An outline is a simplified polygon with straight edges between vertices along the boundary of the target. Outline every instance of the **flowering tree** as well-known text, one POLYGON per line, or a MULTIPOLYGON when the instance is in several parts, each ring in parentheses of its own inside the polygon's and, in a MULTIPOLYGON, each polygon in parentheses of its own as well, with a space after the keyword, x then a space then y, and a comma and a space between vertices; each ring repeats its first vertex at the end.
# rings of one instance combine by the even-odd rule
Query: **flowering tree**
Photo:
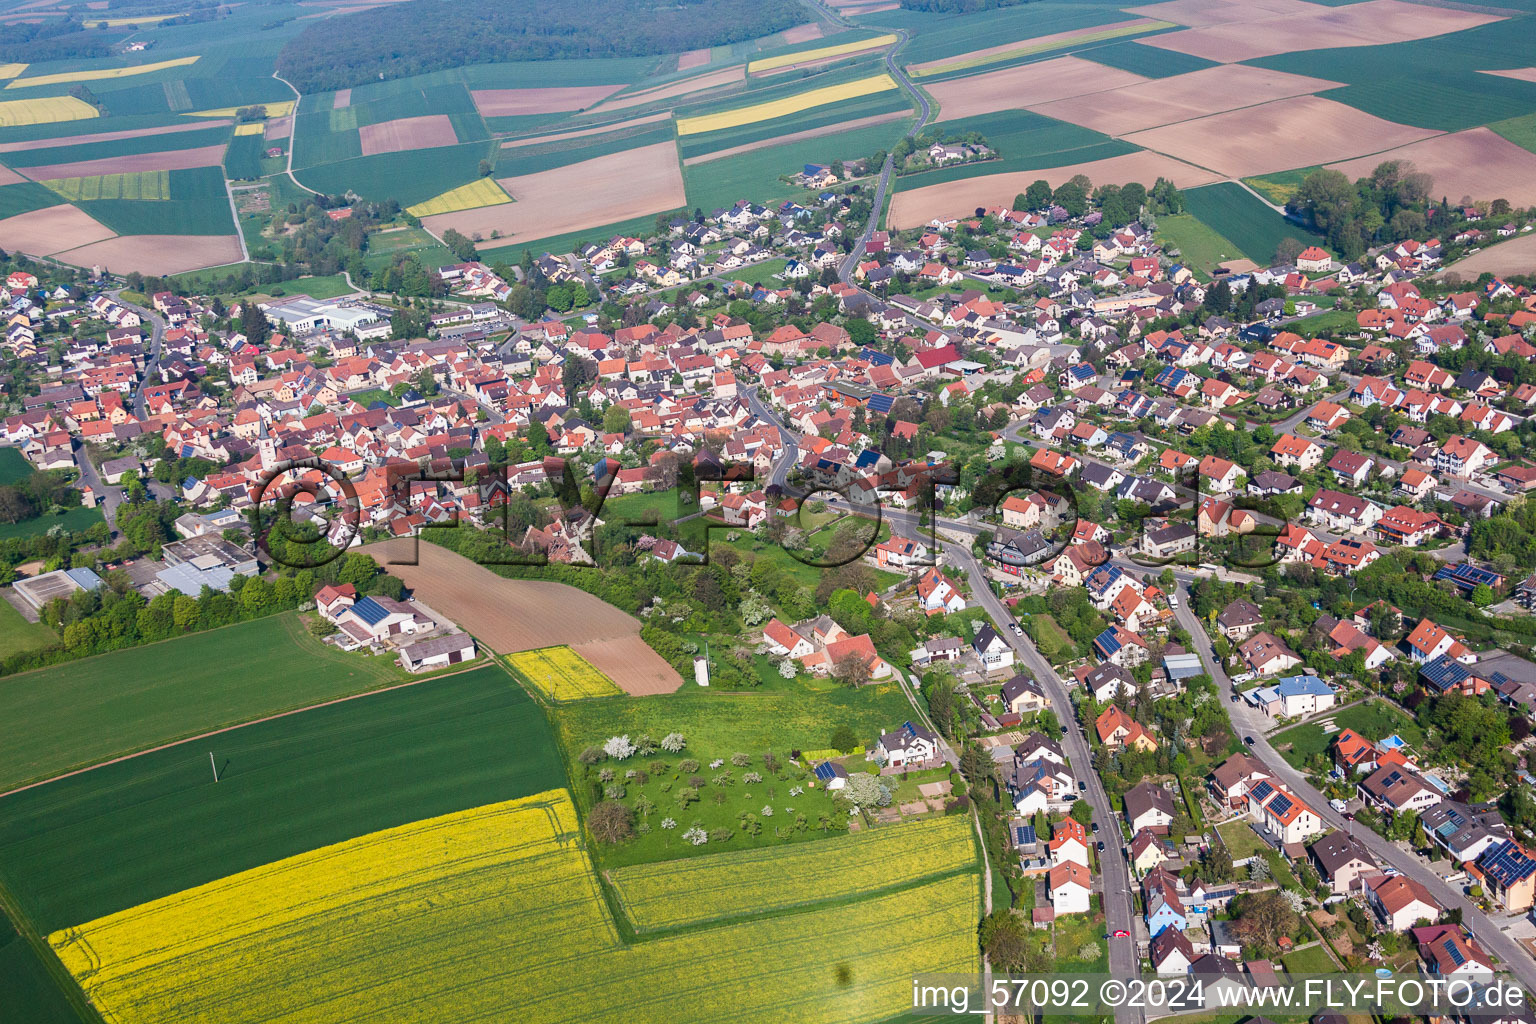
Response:
POLYGON ((661 740, 661 748, 667 752, 676 753, 682 751, 686 746, 686 742, 683 734, 676 732, 670 732, 661 740))
POLYGON ((610 737, 605 743, 603 749, 607 756, 614 759, 623 760, 635 754, 637 750, 636 746, 631 742, 629 736, 625 735, 610 737))
POLYGON ((691 844, 697 846, 706 844, 708 841, 708 835, 702 827, 695 825, 688 830, 683 834, 683 838, 691 844))

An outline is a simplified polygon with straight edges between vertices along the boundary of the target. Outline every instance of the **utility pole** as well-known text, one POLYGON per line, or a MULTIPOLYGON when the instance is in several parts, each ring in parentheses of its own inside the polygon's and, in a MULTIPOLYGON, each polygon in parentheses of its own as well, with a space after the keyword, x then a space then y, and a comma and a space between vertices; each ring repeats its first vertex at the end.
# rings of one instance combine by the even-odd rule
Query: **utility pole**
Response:
POLYGON ((211 767, 213 772, 213 777, 216 784, 219 780, 218 769, 214 758, 214 754, 211 750, 209 753, 211 767))

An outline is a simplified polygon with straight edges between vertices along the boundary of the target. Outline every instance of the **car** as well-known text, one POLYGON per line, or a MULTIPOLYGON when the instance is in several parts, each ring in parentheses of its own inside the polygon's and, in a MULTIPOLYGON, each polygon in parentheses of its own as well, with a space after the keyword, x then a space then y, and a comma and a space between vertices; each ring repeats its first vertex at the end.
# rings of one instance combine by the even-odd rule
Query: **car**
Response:
POLYGON ((1096 848, 1100 853, 1106 850, 1105 842, 1101 840, 1097 842, 1096 848))
POLYGON ((1021 637, 1024 635, 1022 629, 1018 623, 1016 622, 1010 624, 1014 634, 1021 637))
POLYGON ((1235 693, 1230 696, 1230 702, 1235 703, 1239 702, 1241 698, 1239 694, 1235 693))
POLYGON ((1126 938, 1130 937, 1129 931, 1125 929, 1116 929, 1109 934, 1108 937, 1117 938, 1126 938))
POLYGON ((1097 821, 1093 821, 1090 826, 1092 833, 1097 834, 1099 831, 1099 825, 1097 821))
POLYGON ((1244 742, 1246 745, 1253 746, 1255 742, 1254 737, 1250 736, 1244 736, 1244 742))
POLYGON ((1079 786, 1080 792, 1087 792, 1088 788, 1086 781, 1079 781, 1079 786))
POLYGON ((1176 594, 1170 594, 1168 597, 1168 603, 1170 608, 1175 609, 1179 608, 1179 600, 1176 594))

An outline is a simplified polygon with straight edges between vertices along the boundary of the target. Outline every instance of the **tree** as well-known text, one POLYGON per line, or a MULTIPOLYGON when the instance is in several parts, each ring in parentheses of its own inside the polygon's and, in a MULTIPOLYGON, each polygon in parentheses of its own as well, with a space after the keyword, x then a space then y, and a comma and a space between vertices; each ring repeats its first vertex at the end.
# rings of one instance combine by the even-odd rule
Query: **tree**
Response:
POLYGON ((473 262, 477 257, 474 241, 453 228, 448 228, 443 232, 442 239, 443 243, 461 262, 473 262))
POLYGON ((832 733, 828 742, 829 748, 845 753, 851 752, 859 745, 858 738, 851 728, 846 725, 840 725, 832 733))
POLYGON ((1027 969, 1030 951, 1029 932, 1025 929, 1021 919, 1008 908, 1001 908, 984 918, 980 930, 980 942, 994 968, 1001 970, 1019 972, 1027 969))
POLYGON ((1471 594, 1472 603, 1479 608, 1484 608, 1494 603, 1496 599, 1496 595, 1489 585, 1485 583, 1479 583, 1473 590, 1471 594))
POLYGON ((490 161, 483 159, 479 161, 477 173, 482 178, 491 176, 495 168, 490 161))
POLYGON ((588 822, 590 830, 597 841, 606 845, 616 845, 634 837, 634 814, 627 806, 615 800, 606 800, 596 804, 588 814, 588 822))
POLYGON ((1071 818, 1086 827, 1090 824, 1093 816, 1093 809, 1087 801, 1079 799, 1074 802, 1070 812, 1071 818))
POLYGON ((1273 257, 1274 265, 1293 265, 1305 246, 1296 238, 1287 236, 1281 239, 1277 245, 1273 257))
POLYGON ((1279 939, 1290 934, 1296 928, 1297 916, 1290 903, 1280 890, 1267 890, 1242 896, 1236 909, 1237 917, 1234 930, 1241 939, 1267 949, 1277 948, 1279 939))
POLYGON ((846 686, 856 688, 868 684, 871 674, 871 660, 866 656, 856 651, 850 651, 835 660, 831 667, 831 674, 846 686))
POLYGON ((1024 194, 1024 204, 1017 208, 1023 210, 1038 210, 1050 205, 1052 198, 1052 190, 1048 182, 1044 179, 1037 179, 1029 185, 1024 194))
POLYGON ((843 796, 857 807, 863 808, 888 806, 891 801, 891 791, 879 777, 861 771, 852 773, 842 791, 843 796))
POLYGON ((630 413, 622 406, 615 404, 610 406, 604 411, 603 420, 603 430, 607 433, 626 433, 630 427, 631 421, 630 413))

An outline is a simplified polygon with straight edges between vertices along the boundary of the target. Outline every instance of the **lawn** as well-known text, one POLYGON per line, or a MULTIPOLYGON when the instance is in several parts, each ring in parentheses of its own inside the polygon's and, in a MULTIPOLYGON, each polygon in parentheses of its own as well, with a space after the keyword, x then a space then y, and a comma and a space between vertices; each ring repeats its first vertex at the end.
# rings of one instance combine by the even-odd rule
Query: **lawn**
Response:
POLYGON ((1208 272, 1220 263, 1241 258, 1245 255, 1237 246, 1191 214, 1179 214, 1158 218, 1157 230, 1166 245, 1177 248, 1180 252, 1179 260, 1203 277, 1208 278, 1208 272))
POLYGON ((30 476, 35 470, 17 448, 11 447, 0 448, 0 485, 11 484, 30 476))
MULTIPOLYGON (((1422 750, 1425 738, 1423 732, 1412 718, 1386 701, 1371 700, 1342 709, 1330 718, 1340 729, 1353 729, 1370 740, 1380 740, 1395 732, 1412 746, 1422 750)), ((1292 727, 1273 737, 1273 743, 1293 766, 1299 767, 1312 755, 1325 753, 1338 732, 1325 734, 1321 723, 1314 722, 1292 727)))
POLYGON ((1042 653, 1054 664, 1059 664, 1074 655, 1077 648, 1070 637, 1060 628, 1051 615, 1044 613, 1030 616, 1026 620, 1026 627, 1032 639, 1039 647, 1042 653))
POLYGON ((1186 209, 1222 236, 1238 246, 1245 255, 1263 267, 1270 264, 1281 241, 1287 238, 1297 239, 1304 245, 1320 245, 1325 242, 1321 237, 1288 221, 1258 198, 1235 183, 1226 182, 1183 191, 1186 209))
POLYGON ((769 288, 783 287, 787 283, 774 276, 783 271, 788 261, 782 258, 768 260, 742 268, 726 275, 726 280, 740 280, 749 284, 762 285, 769 288))
POLYGON ((28 622, 18 610, 7 601, 0 600, 0 659, 22 651, 45 647, 55 642, 58 637, 47 624, 28 622))
POLYGON ((280 711, 400 682, 405 676, 391 659, 342 653, 311 638, 296 614, 283 614, 151 645, 125 650, 0 679, 0 719, 27 723, 27 730, 14 732, 0 753, 0 790, 169 741, 280 711))
POLYGON ((556 749, 541 710, 499 666, 489 666, 236 729, 211 739, 156 751, 0 799, 0 877, 42 932, 51 932, 281 859, 384 829, 549 789, 565 782, 556 749), (210 750, 220 766, 220 782, 211 781, 210 750))
POLYGON ((1313 974, 1336 973, 1339 969, 1323 945, 1319 943, 1284 956, 1282 960, 1285 970, 1292 974, 1313 974))
POLYGON ((361 391, 349 393, 344 397, 348 400, 362 405, 366 408, 371 406, 376 402, 382 402, 391 407, 399 406, 399 400, 389 392, 375 387, 361 391))
POLYGON ((1290 728, 1272 737, 1272 743, 1291 765, 1301 768, 1307 760, 1316 755, 1325 753, 1332 739, 1336 734, 1325 734, 1321 725, 1316 723, 1308 723, 1290 728))
POLYGON ((1225 823, 1216 827, 1218 833, 1234 860, 1243 860, 1249 857, 1262 854, 1271 849, 1250 826, 1246 819, 1225 823))
POLYGON ((65 532, 79 532, 105 520, 100 509, 79 506, 65 510, 57 515, 44 514, 21 522, 0 524, 0 540, 34 536, 46 533, 55 526, 61 527, 65 532))

